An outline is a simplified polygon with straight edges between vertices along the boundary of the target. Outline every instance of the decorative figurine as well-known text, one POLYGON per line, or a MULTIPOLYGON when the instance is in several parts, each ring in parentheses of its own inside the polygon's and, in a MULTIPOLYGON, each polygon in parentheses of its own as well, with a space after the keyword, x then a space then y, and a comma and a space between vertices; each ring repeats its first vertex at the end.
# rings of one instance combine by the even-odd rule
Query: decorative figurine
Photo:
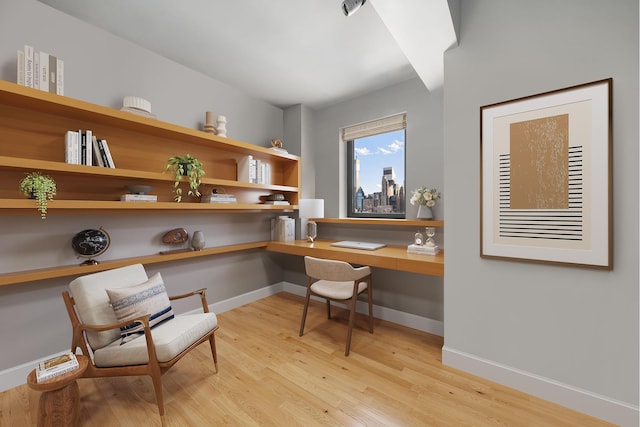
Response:
POLYGON ((227 137, 226 133, 227 131, 226 126, 227 120, 225 116, 219 115, 217 121, 216 132, 218 136, 227 137))
POLYGON ((216 134, 216 131, 214 121, 214 113, 207 110, 206 114, 206 118, 204 126, 204 132, 209 133, 216 134))

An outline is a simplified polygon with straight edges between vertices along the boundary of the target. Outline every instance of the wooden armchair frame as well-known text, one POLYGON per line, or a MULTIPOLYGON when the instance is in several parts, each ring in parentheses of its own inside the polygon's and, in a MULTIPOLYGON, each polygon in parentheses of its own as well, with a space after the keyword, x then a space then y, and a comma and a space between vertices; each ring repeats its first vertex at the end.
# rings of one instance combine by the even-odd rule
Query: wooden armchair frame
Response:
MULTIPOLYGON (((77 348, 90 359, 89 364, 81 378, 89 378, 123 376, 134 376, 149 375, 152 380, 162 425, 165 426, 165 418, 161 376, 185 355, 199 345, 208 340, 210 344, 216 374, 218 370, 217 355, 214 333, 219 327, 217 326, 169 361, 161 362, 157 360, 156 351, 149 325, 149 314, 133 320, 144 325, 144 332, 149 362, 146 364, 115 367, 99 367, 94 364, 90 347, 86 338, 86 331, 93 331, 100 332, 119 328, 131 324, 131 320, 105 325, 88 325, 81 322, 75 308, 75 301, 68 291, 64 291, 62 295, 73 329, 71 351, 76 352, 77 348)), ((170 301, 181 299, 193 296, 200 295, 203 312, 208 313, 209 309, 205 293, 207 289, 200 289, 189 293, 169 297, 170 301)))

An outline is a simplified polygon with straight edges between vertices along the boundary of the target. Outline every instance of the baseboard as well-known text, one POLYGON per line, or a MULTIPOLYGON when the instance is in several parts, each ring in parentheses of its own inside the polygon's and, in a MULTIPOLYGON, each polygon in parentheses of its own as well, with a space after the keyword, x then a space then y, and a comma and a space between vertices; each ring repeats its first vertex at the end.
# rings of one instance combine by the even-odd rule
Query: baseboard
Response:
POLYGON ((638 427, 640 420, 639 407, 549 379, 488 360, 444 346, 442 350, 442 358, 443 364, 524 392, 606 421, 625 427, 638 427))
MULTIPOLYGON (((284 291, 294 294, 305 296, 306 287, 287 282, 281 282, 276 284, 259 289, 218 302, 209 305, 210 310, 215 313, 221 313, 284 291)), ((443 322, 437 321, 387 308, 374 305, 374 317, 423 331, 441 336, 443 335, 443 322)), ((0 371, 0 392, 24 384, 28 374, 39 361, 56 355, 51 355, 10 368, 0 371)), ((357 308, 358 312, 366 313, 366 303, 360 301, 357 308)), ((198 308, 184 314, 200 312, 198 308)), ((64 349, 58 353, 64 353, 64 349)))

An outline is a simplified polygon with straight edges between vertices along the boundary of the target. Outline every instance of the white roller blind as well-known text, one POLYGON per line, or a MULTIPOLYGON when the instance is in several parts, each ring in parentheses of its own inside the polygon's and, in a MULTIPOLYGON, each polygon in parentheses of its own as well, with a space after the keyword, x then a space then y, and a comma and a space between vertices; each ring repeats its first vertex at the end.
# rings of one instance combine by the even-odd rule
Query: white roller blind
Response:
POLYGON ((342 129, 342 141, 350 141, 356 139, 399 130, 406 128, 406 113, 405 113, 395 115, 355 125, 349 126, 342 129))

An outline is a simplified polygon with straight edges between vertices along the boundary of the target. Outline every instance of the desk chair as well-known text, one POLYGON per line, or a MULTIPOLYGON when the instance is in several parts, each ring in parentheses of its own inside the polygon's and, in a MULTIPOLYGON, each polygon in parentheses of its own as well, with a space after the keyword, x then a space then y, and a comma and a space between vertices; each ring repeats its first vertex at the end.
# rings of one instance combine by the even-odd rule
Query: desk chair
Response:
POLYGON ((73 329, 73 334, 71 350, 75 353, 78 348, 90 359, 82 378, 149 375, 152 379, 162 424, 165 423, 161 376, 188 352, 207 340, 211 348, 215 371, 217 373, 217 358, 214 333, 218 328, 216 315, 209 311, 204 289, 172 297, 168 297, 159 272, 149 279, 141 263, 129 266, 100 272, 77 278, 70 283, 71 296, 68 291, 63 292, 63 297, 73 329), (203 312, 174 316, 169 301, 199 295, 203 312))
POLYGON ((360 294, 366 291, 369 311, 369 332, 373 334, 372 293, 371 272, 370 267, 366 266, 355 268, 347 262, 323 259, 305 256, 305 266, 308 282, 306 296, 299 335, 303 336, 308 307, 311 294, 326 299, 327 315, 329 320, 331 316, 331 301, 341 302, 350 306, 350 311, 345 356, 349 356, 353 324, 355 319, 357 299, 360 294))

